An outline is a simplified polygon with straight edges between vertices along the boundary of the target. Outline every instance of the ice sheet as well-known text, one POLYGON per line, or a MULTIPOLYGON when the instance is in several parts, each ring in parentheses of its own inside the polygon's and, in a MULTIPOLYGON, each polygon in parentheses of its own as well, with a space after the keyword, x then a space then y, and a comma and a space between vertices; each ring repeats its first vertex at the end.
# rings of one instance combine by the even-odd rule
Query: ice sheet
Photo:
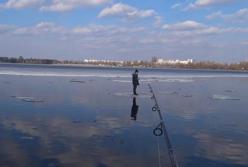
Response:
MULTIPOLYGON (((134 93, 128 92, 118 92, 113 94, 116 96, 120 96, 129 97, 134 97, 134 95, 132 94, 134 93)), ((152 96, 150 94, 146 93, 137 93, 139 94, 135 96, 136 97, 149 98, 152 96)))
POLYGON ((225 95, 218 95, 216 94, 212 96, 212 99, 217 100, 241 100, 239 98, 227 96, 225 95))
POLYGON ((12 96, 13 98, 27 102, 44 102, 44 100, 42 99, 37 98, 33 97, 29 97, 17 96, 12 96))

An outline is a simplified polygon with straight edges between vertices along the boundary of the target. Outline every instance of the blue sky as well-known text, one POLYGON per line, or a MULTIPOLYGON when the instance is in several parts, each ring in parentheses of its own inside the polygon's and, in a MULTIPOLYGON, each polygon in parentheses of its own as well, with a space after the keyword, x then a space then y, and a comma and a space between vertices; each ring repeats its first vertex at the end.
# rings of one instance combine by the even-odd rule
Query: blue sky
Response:
POLYGON ((155 56, 167 59, 185 59, 192 58, 196 60, 206 60, 228 62, 248 61, 248 0, 157 0, 153 1, 149 0, 124 0, 120 1, 112 0, 0 0, 0 56, 5 56, 16 57, 21 56, 25 57, 66 59, 81 60, 87 58, 125 60, 137 60, 144 59, 148 60, 155 56))

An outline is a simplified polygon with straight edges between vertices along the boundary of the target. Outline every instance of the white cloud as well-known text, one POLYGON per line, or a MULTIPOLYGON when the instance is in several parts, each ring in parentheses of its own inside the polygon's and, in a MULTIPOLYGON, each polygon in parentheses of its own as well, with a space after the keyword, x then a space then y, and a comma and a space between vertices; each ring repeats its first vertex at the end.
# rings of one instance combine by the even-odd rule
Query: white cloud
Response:
POLYGON ((90 36, 101 37, 108 36, 122 34, 120 35, 131 33, 135 33, 144 31, 145 27, 132 27, 134 28, 116 26, 112 25, 106 26, 100 25, 96 25, 80 26, 72 28, 66 28, 62 26, 57 25, 51 22, 41 22, 33 26, 27 27, 15 27, 7 25, 0 25, 0 32, 4 33, 12 30, 13 33, 17 35, 55 35, 53 34, 70 36, 75 35, 90 36))
MULTIPOLYGON (((130 25, 128 26, 104 25, 88 25, 69 28, 49 22, 42 22, 32 26, 24 27, 14 27, 6 25, 0 25, 0 44, 1 42, 0 48, 6 53, 14 53, 14 50, 11 44, 17 47, 21 46, 25 48, 24 50, 28 52, 28 45, 19 41, 30 39, 34 43, 36 43, 36 47, 32 48, 35 52, 41 52, 48 56, 53 54, 66 56, 68 55, 74 54, 78 56, 82 55, 82 51, 86 55, 93 55, 97 57, 101 56, 103 52, 108 56, 114 56, 116 59, 126 55, 128 59, 133 57, 130 55, 141 55, 146 58, 154 54, 160 56, 174 54, 178 56, 192 55, 192 58, 199 56, 200 53, 206 52, 210 55, 218 54, 221 51, 223 56, 230 55, 230 59, 234 52, 242 57, 244 52, 233 49, 229 49, 236 47, 244 50, 245 44, 241 45, 248 33, 248 28, 236 27, 226 27, 212 26, 191 20, 180 22, 173 24, 165 24, 162 29, 159 27, 138 27, 130 25), (226 47, 228 51, 225 50, 218 50, 217 45, 226 47), (44 51, 47 47, 51 50, 44 51), (40 45, 44 46, 41 50, 40 45), (67 50, 67 52, 63 52, 62 50, 67 50)), ((33 52, 31 52, 26 56, 32 56, 33 52)), ((22 55, 27 55, 24 51, 22 55)))
MULTIPOLYGON (((189 44, 193 41, 197 41, 198 43, 203 41, 206 39, 207 42, 211 42, 215 43, 217 41, 211 41, 213 40, 208 38, 214 38, 220 36, 227 38, 231 36, 232 36, 232 38, 238 35, 244 35, 248 32, 248 28, 236 27, 230 27, 210 26, 205 24, 190 20, 186 21, 180 22, 173 24, 167 24, 162 27, 165 31, 164 38, 167 43, 172 41, 172 43, 185 43, 189 44)), ((225 43, 225 40, 221 42, 225 43)), ((234 39, 232 42, 235 41, 234 39)))
POLYGON ((235 27, 231 27, 229 28, 223 28, 222 32, 236 33, 248 33, 248 28, 235 27))
MULTIPOLYGON (((103 45, 109 44, 114 46, 118 44, 119 43, 125 42, 130 40, 130 36, 134 36, 133 37, 138 34, 143 33, 145 30, 145 28, 141 27, 129 27, 111 26, 94 25, 90 25, 88 26, 83 26, 74 28, 70 30, 70 35, 72 38, 76 37, 80 37, 85 40, 88 41, 88 40, 92 42, 92 40, 96 40, 95 44, 103 45)), ((93 47, 94 45, 94 44, 92 45, 93 47)))
POLYGON ((184 4, 180 3, 176 3, 172 5, 171 8, 171 9, 175 9, 179 8, 184 4))
POLYGON ((217 5, 229 3, 230 2, 235 0, 197 0, 193 3, 190 3, 186 8, 186 10, 191 9, 195 9, 199 8, 212 6, 217 5))
POLYGON ((230 14, 224 14, 221 12, 220 11, 218 12, 213 13, 207 16, 207 19, 215 19, 219 18, 227 20, 229 20, 237 22, 243 22, 247 23, 248 21, 248 8, 245 8, 241 9, 234 13, 230 14))
POLYGON ((155 19, 154 24, 155 26, 160 27, 161 26, 163 22, 163 18, 160 16, 155 16, 154 19, 155 19))
POLYGON ((178 39, 191 38, 192 41, 195 38, 199 38, 199 39, 205 36, 211 36, 219 34, 228 33, 244 33, 248 31, 248 28, 244 28, 236 27, 237 28, 231 27, 227 28, 211 26, 205 24, 190 20, 186 21, 180 22, 173 24, 164 24, 162 28, 169 34, 170 38, 178 39))
POLYGON ((68 11, 78 7, 87 6, 95 6, 103 4, 108 2, 111 0, 53 0, 52 3, 46 6, 42 6, 40 9, 40 10, 45 11, 55 11, 59 12, 68 11))
POLYGON ((94 25, 80 26, 72 28, 68 28, 55 24, 51 22, 41 22, 33 26, 27 27, 18 27, 11 25, 0 25, 0 34, 9 33, 7 34, 26 35, 52 35, 62 38, 76 36, 86 37, 90 37, 96 39, 98 38, 113 39, 115 38, 116 41, 121 41, 130 37, 133 37, 134 34, 143 34, 136 39, 139 41, 153 41, 157 42, 166 41, 174 41, 177 39, 182 39, 186 37, 199 37, 208 36, 227 33, 230 34, 236 34, 238 33, 243 34, 248 33, 248 28, 236 27, 218 27, 205 25, 205 24, 190 20, 186 21, 180 22, 173 24, 167 24, 162 26, 163 31, 158 27, 153 29, 142 27, 126 27, 111 25, 94 25), (160 39, 162 34, 168 39, 160 39))
POLYGON ((212 13, 209 15, 205 17, 208 19, 210 19, 221 18, 223 14, 219 11, 217 12, 212 13))
POLYGON ((114 16, 117 16, 129 18, 144 18, 154 16, 156 15, 156 13, 155 11, 151 9, 147 10, 140 10, 134 7, 121 3, 117 3, 110 7, 108 7, 104 9, 99 13, 98 17, 114 16))
POLYGON ((8 1, 2 4, 0 4, 0 7, 10 9, 19 9, 23 8, 32 7, 36 6, 42 3, 44 1, 42 0, 8 0, 8 1))
POLYGON ((77 35, 88 35, 101 36, 105 36, 110 33, 114 33, 112 32, 116 31, 117 27, 113 26, 108 26, 94 25, 90 25, 88 26, 82 26, 74 28, 71 31, 71 33, 77 35))
POLYGON ((172 36, 176 36, 182 38, 186 36, 194 36, 209 35, 225 33, 233 34, 238 33, 248 33, 248 28, 236 27, 219 27, 211 26, 191 20, 180 22, 173 24, 166 24, 162 26, 163 31, 158 27, 153 29, 142 27, 134 27, 130 26, 130 27, 125 26, 125 27, 113 25, 94 25, 80 26, 72 28, 68 28, 55 24, 51 22, 41 22, 35 25, 27 27, 19 27, 11 25, 0 25, 0 34, 8 33, 12 33, 18 35, 49 35, 53 34, 61 35, 71 36, 76 35, 88 36, 101 37, 116 37, 120 35, 129 36, 133 33, 144 33, 143 35, 147 36, 147 35, 153 39, 152 35, 157 36, 164 32, 167 35, 172 36))
POLYGON ((96 31, 96 29, 91 29, 87 27, 76 27, 78 28, 74 28, 72 31, 73 33, 78 34, 89 34, 96 31))
POLYGON ((67 32, 67 31, 64 27, 58 26, 53 23, 49 22, 42 22, 32 27, 22 27, 18 28, 13 32, 16 34, 29 34, 33 35, 44 34, 44 33, 46 34, 51 33, 49 34, 53 33, 51 34, 57 33, 62 34, 67 32))
POLYGON ((167 30, 190 30, 201 29, 205 27, 205 25, 201 23, 195 22, 197 21, 188 20, 187 21, 179 22, 180 23, 170 24, 171 25, 167 24, 162 27, 167 30))

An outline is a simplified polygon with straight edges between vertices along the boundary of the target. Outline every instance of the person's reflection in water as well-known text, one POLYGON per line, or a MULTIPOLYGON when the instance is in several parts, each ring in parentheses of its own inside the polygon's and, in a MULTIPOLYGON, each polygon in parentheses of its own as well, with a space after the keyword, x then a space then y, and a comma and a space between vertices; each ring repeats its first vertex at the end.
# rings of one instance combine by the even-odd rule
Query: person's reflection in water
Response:
POLYGON ((135 120, 137 119, 137 115, 139 107, 136 103, 136 97, 133 97, 133 102, 131 112, 131 117, 134 121, 135 120))

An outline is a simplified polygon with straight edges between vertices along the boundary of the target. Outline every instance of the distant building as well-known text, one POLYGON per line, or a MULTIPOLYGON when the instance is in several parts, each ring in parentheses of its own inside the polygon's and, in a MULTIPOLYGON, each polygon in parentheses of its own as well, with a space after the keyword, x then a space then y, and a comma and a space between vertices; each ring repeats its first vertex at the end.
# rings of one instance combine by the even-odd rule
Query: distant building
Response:
POLYGON ((193 59, 181 60, 175 59, 177 60, 167 60, 160 58, 156 60, 158 61, 154 62, 157 64, 188 64, 193 63, 193 59))
POLYGON ((104 60, 90 59, 84 59, 84 61, 82 62, 87 63, 112 63, 123 64, 124 62, 125 61, 120 61, 108 60, 104 60))

